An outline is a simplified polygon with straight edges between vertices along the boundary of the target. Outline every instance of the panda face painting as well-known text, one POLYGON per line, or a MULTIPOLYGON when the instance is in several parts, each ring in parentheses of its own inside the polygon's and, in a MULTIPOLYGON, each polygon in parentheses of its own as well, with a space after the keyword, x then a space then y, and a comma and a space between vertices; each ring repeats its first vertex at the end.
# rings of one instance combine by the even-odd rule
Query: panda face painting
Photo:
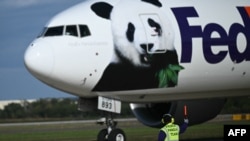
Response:
POLYGON ((105 70, 102 77, 92 91, 112 91, 127 90, 148 89, 162 87, 173 87, 177 85, 178 73, 182 68, 178 62, 178 57, 173 44, 174 38, 174 34, 170 22, 161 10, 162 4, 157 0, 120 0, 117 4, 113 5, 105 2, 96 2, 91 6, 91 10, 99 17, 111 21, 112 32, 114 41, 114 51, 113 58, 108 66, 105 70), (136 5, 141 5, 140 8, 134 6, 136 5))
MULTIPOLYGON (((134 56, 134 58, 138 58, 138 60, 133 62, 133 59, 130 60, 136 65, 149 65, 151 62, 150 56, 152 56, 152 53, 150 52, 154 52, 154 49, 160 49, 159 48, 158 39, 161 38, 162 34, 162 30, 159 24, 152 19, 150 17, 148 20, 148 25, 151 29, 150 33, 151 39, 155 39, 151 42, 147 42, 150 40, 148 38, 144 38, 146 37, 144 31, 145 33, 144 29, 141 29, 141 32, 135 31, 136 29, 134 24, 130 22, 129 21, 128 27, 126 33, 127 40, 135 47, 137 47, 136 50, 137 51, 139 56, 134 56), (138 35, 134 34, 136 33, 141 33, 138 35)), ((139 30, 138 28, 137 30, 139 30)), ((158 50, 155 50, 156 51, 158 50)))

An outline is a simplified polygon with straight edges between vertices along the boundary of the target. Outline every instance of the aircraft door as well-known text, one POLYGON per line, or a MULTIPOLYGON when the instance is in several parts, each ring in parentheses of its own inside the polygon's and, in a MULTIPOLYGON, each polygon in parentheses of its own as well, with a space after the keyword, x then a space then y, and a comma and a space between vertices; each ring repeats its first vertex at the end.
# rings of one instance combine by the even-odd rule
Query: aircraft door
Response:
POLYGON ((163 47, 164 38, 162 26, 160 18, 157 14, 140 14, 139 16, 143 26, 145 32, 145 36, 147 41, 146 46, 147 53, 151 54, 158 53, 165 53, 167 49, 163 47))

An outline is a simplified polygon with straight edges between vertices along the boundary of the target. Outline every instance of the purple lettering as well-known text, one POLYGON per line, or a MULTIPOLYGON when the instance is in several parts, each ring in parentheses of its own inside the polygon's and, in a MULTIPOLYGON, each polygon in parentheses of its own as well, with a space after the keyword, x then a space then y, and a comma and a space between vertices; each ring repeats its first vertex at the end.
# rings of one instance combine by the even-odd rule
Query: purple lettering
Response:
POLYGON ((190 63, 192 59, 193 46, 192 39, 195 38, 202 38, 202 42, 203 54, 206 61, 211 64, 221 63, 226 57, 228 54, 232 61, 238 63, 245 61, 250 61, 250 13, 247 12, 246 8, 242 7, 237 7, 243 21, 243 25, 239 23, 233 23, 230 28, 228 35, 224 28, 220 25, 216 23, 209 23, 205 26, 203 32, 201 26, 195 25, 191 26, 188 22, 188 18, 193 17, 200 17, 194 7, 183 7, 179 8, 171 8, 176 18, 180 30, 182 51, 181 54, 181 58, 180 63, 190 63), (242 52, 239 51, 237 45, 237 38, 240 33, 244 35, 246 39, 247 44, 244 51, 242 52), (229 50, 220 51, 215 54, 212 50, 212 48, 218 48, 222 46, 227 46, 229 50), (219 37, 212 37, 213 33, 218 33, 215 35, 219 35, 219 37))
POLYGON ((182 43, 182 49, 181 62, 186 63, 191 62, 192 54, 192 38, 195 37, 201 37, 202 35, 202 31, 201 26, 190 26, 187 19, 189 17, 198 17, 198 14, 194 8, 195 7, 187 7, 183 8, 172 8, 172 10, 176 17, 177 21, 179 25, 181 37, 182 43))
POLYGON ((243 20, 244 26, 238 23, 234 23, 230 28, 229 33, 229 41, 231 41, 229 45, 229 51, 232 62, 233 61, 237 63, 239 63, 245 60, 248 61, 250 60, 250 25, 250 18, 246 12, 245 8, 243 7, 238 7, 238 9, 241 15, 243 20), (239 33, 240 33, 244 34, 247 41, 247 43, 245 51, 242 53, 239 52, 237 46, 237 38, 239 33))
POLYGON ((227 51, 221 51, 217 54, 214 54, 212 51, 212 47, 220 47, 222 45, 228 45, 227 40, 227 34, 225 30, 224 30, 222 26, 212 23, 214 24, 208 24, 205 28, 203 34, 203 50, 204 56, 207 62, 211 63, 212 64, 218 63, 222 61, 226 57, 227 53, 227 51), (214 32, 218 33, 220 37, 214 38, 211 37, 213 32, 214 32))

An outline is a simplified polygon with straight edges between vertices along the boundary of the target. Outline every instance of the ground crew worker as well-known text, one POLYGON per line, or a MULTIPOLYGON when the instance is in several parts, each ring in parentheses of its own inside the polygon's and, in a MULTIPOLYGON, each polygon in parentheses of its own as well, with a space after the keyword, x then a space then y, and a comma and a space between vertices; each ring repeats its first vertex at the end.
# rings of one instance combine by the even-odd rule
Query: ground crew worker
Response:
POLYGON ((171 114, 164 114, 162 118, 162 123, 166 125, 165 126, 161 128, 159 133, 158 136, 158 141, 179 141, 179 134, 184 132, 186 129, 188 125, 188 121, 189 122, 187 118, 184 118, 184 123, 180 126, 176 124, 174 124, 174 119, 171 114))

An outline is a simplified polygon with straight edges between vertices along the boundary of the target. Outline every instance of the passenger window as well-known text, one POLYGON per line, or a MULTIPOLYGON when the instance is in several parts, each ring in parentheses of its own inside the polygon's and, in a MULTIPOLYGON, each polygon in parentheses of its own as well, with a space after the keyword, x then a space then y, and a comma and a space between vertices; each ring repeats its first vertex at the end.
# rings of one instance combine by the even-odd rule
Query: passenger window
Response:
POLYGON ((60 26, 56 27, 52 27, 48 28, 44 35, 45 36, 56 36, 63 35, 63 26, 60 26))
POLYGON ((80 37, 90 36, 91 34, 87 25, 79 25, 80 33, 80 37))
POLYGON ((74 36, 78 37, 77 28, 75 25, 69 25, 71 26, 66 26, 66 33, 64 34, 74 36))

